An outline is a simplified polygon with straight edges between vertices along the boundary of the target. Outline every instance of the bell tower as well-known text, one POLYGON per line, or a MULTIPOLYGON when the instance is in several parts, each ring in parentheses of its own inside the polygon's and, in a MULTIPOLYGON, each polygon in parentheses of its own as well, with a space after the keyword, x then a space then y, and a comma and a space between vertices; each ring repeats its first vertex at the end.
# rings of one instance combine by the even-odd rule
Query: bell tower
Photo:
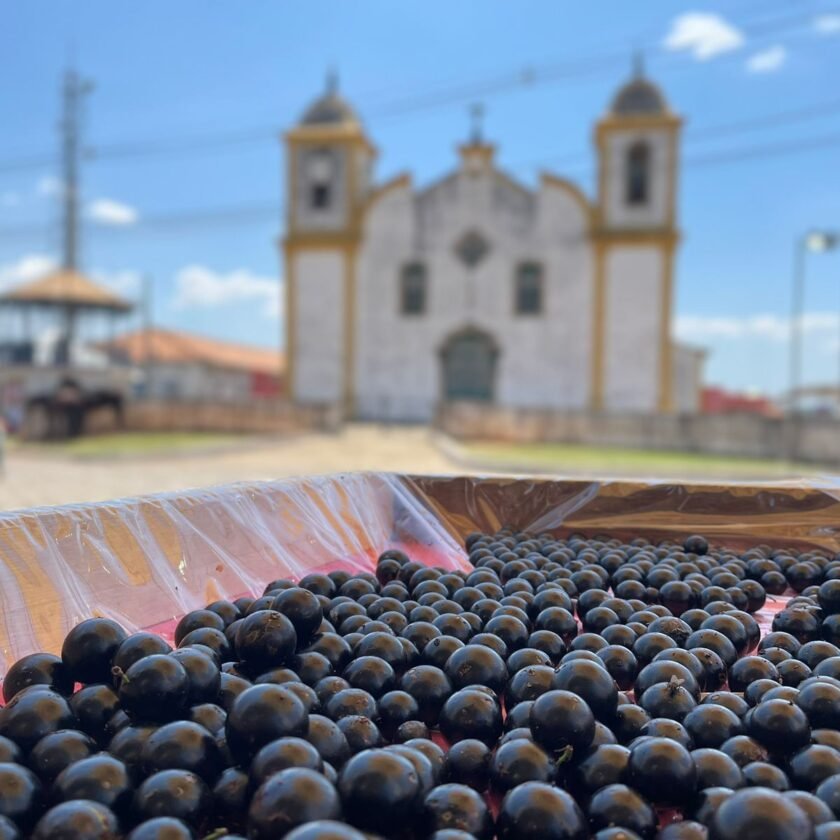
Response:
POLYGON ((287 172, 286 185, 286 235, 283 241, 286 293, 285 307, 287 378, 290 395, 298 404, 338 406, 345 416, 353 413, 353 377, 355 346, 355 267, 365 203, 367 199, 375 153, 354 110, 338 93, 336 76, 329 75, 325 92, 308 107, 299 123, 285 134, 287 172))
POLYGON ((598 156, 598 194, 594 235, 595 263, 594 314, 590 405, 594 411, 667 412, 673 409, 673 373, 671 328, 674 260, 679 237, 676 197, 681 119, 671 111, 660 89, 646 78, 638 60, 632 78, 616 93, 608 113, 596 124, 595 139, 598 156))

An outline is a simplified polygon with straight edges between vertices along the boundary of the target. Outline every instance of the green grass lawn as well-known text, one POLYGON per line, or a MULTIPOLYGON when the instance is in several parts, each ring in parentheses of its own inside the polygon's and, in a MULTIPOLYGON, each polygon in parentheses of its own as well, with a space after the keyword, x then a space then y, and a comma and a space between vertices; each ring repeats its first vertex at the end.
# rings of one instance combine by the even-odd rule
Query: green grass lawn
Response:
POLYGON ((616 475, 633 475, 641 477, 672 476, 676 475, 714 478, 771 479, 800 476, 812 476, 821 472, 816 465, 772 460, 715 456, 698 453, 588 446, 565 444, 516 444, 485 442, 460 444, 462 454, 474 464, 479 464, 489 469, 502 469, 556 473, 616 475))
POLYGON ((30 451, 84 458, 100 458, 125 457, 164 454, 176 454, 204 449, 230 446, 247 439, 243 436, 228 434, 193 432, 127 432, 121 433, 88 436, 66 441, 43 443, 15 442, 14 451, 23 453, 30 451))

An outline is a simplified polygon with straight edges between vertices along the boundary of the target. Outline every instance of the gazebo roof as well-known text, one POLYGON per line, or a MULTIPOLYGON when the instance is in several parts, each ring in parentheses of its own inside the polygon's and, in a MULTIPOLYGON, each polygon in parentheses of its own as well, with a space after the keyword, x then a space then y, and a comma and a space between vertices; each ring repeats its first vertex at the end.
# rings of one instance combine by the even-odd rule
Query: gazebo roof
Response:
POLYGON ((107 288, 96 283, 84 275, 74 270, 58 269, 34 280, 13 288, 0 295, 0 303, 35 304, 62 307, 73 307, 106 310, 116 312, 130 312, 134 305, 107 288))

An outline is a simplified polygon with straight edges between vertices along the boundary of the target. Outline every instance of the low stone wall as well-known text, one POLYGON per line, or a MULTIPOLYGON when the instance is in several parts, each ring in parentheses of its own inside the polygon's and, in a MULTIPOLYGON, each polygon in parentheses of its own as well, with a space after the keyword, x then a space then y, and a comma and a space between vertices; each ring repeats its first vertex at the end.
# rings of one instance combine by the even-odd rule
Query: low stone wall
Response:
POLYGON ((437 417, 437 428, 456 439, 491 440, 520 443, 549 442, 648 449, 678 450, 730 456, 800 460, 824 464, 840 464, 840 421, 824 418, 773 419, 750 414, 702 415, 644 415, 630 414, 612 415, 550 410, 508 408, 477 403, 459 402, 441 405, 437 417))
POLYGON ((149 400, 129 403, 124 410, 123 429, 138 431, 195 431, 264 434, 288 433, 305 429, 334 429, 340 425, 340 418, 333 408, 302 408, 286 401, 266 400, 255 400, 245 404, 163 401, 149 400))

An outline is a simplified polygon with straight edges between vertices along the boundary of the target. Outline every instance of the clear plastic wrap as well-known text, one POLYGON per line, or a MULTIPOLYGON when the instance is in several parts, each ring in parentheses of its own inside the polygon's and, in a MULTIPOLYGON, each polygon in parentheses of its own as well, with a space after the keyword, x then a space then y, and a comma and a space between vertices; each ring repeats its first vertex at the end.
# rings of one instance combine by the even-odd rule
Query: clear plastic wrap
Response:
POLYGON ((243 484, 97 504, 38 509, 0 514, 0 674, 19 656, 38 650, 59 651, 64 634, 79 621, 94 614, 114 618, 129 630, 160 626, 217 598, 260 592, 268 580, 341 566, 353 571, 372 569, 378 554, 388 547, 401 547, 418 560, 451 568, 466 567, 462 538, 473 530, 493 530, 505 526, 539 532, 603 534, 659 538, 701 531, 717 543, 739 548, 760 543, 840 550, 840 489, 831 483, 778 486, 696 485, 461 477, 429 477, 361 473, 243 484))

